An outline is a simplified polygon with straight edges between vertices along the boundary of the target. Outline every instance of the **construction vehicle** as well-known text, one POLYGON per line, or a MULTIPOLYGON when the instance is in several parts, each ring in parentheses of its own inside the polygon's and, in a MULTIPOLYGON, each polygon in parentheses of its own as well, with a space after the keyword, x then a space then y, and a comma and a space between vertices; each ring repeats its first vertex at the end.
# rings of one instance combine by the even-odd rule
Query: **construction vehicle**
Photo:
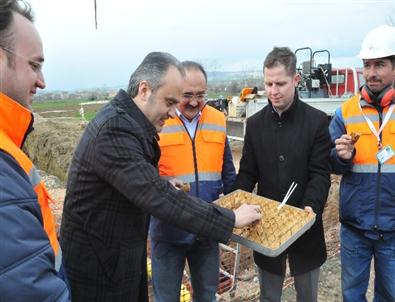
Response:
POLYGON ((224 112, 227 116, 228 106, 228 99, 222 96, 217 97, 219 98, 213 99, 208 99, 206 100, 206 104, 211 106, 222 112, 224 112))
MULTIPOLYGON (((303 51, 307 51, 310 59, 297 66, 297 72, 300 76, 300 81, 296 89, 297 89, 300 98, 305 102, 314 107, 323 111, 327 114, 329 119, 334 115, 336 109, 347 99, 358 92, 359 87, 363 85, 364 81, 362 72, 362 68, 332 68, 330 61, 330 54, 328 50, 322 50, 314 51, 309 47, 300 48, 295 51, 296 56, 303 51), (321 56, 326 55, 327 60, 322 64, 316 64, 317 55, 321 56)), ((254 88, 246 87, 242 91, 238 97, 232 97, 228 105, 227 127, 228 137, 232 139, 243 140, 245 132, 246 119, 254 114, 268 104, 268 100, 264 91, 258 91, 254 88)))

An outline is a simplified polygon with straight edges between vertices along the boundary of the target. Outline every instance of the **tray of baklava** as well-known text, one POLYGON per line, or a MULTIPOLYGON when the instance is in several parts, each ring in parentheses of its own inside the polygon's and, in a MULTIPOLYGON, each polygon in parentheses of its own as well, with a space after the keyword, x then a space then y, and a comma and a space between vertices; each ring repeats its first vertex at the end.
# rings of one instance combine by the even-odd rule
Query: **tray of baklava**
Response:
POLYGON ((280 202, 263 197, 241 190, 238 190, 226 195, 215 201, 215 203, 223 207, 233 210, 238 208, 243 204, 248 204, 259 205, 262 216, 261 220, 251 225, 241 228, 234 228, 231 240, 235 241, 254 250, 267 256, 274 257, 279 255, 309 229, 315 222, 316 215, 299 208, 285 204, 282 208, 278 209, 280 202))

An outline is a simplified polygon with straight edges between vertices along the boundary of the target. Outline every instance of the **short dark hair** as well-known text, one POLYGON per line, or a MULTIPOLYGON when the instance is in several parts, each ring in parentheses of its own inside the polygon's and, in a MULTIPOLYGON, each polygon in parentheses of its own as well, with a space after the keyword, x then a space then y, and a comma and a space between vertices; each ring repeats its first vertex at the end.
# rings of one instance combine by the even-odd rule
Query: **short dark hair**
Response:
POLYGON ((385 59, 389 59, 391 62, 393 69, 395 68, 395 55, 391 56, 390 56, 385 59))
POLYGON ((28 19, 29 21, 34 22, 34 15, 31 8, 30 4, 22 0, 0 0, 0 47, 6 50, 8 61, 8 65, 12 65, 13 60, 14 56, 11 52, 7 51, 8 50, 13 50, 14 47, 13 42, 13 38, 12 25, 14 18, 15 13, 19 14, 28 19))
POLYGON ((144 80, 147 81, 153 93, 155 93, 163 84, 162 79, 166 74, 170 66, 175 66, 183 76, 185 73, 184 69, 180 66, 180 62, 172 55, 168 53, 162 52, 151 52, 144 58, 142 62, 133 73, 130 78, 129 83, 127 90, 128 95, 133 98, 137 96, 140 83, 144 80))
POLYGON ((283 65, 287 71, 288 75, 292 76, 296 74, 296 62, 297 60, 295 54, 287 47, 274 47, 272 51, 266 56, 263 67, 263 72, 265 68, 271 68, 279 65, 283 65))
POLYGON ((192 61, 184 61, 180 63, 182 64, 181 65, 185 70, 196 69, 200 71, 201 71, 204 76, 206 82, 207 84, 207 74, 203 66, 200 64, 196 62, 192 61))

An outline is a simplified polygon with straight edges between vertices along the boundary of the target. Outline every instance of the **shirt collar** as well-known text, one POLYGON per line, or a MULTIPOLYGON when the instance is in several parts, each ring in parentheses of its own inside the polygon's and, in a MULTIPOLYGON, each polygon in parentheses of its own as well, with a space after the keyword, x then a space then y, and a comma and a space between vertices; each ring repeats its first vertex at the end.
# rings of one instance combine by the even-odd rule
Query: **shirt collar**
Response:
POLYGON ((193 123, 200 119, 200 117, 202 114, 201 110, 191 121, 184 116, 179 110, 180 109, 176 108, 176 113, 179 118, 185 123, 193 123))
POLYGON ((295 91, 294 99, 290 107, 281 113, 281 117, 279 114, 272 104, 272 103, 270 100, 270 98, 268 101, 271 107, 272 111, 276 116, 277 118, 284 119, 295 111, 298 103, 299 103, 299 98, 296 88, 295 91))

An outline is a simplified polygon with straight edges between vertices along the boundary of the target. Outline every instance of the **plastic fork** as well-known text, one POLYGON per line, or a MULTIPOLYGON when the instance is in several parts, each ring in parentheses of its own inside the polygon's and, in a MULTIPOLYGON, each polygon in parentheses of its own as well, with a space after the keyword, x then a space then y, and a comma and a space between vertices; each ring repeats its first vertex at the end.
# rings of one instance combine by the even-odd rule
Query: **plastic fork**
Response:
POLYGON ((277 208, 279 210, 284 206, 293 192, 297 186, 297 183, 293 182, 292 183, 287 192, 281 203, 277 208))

